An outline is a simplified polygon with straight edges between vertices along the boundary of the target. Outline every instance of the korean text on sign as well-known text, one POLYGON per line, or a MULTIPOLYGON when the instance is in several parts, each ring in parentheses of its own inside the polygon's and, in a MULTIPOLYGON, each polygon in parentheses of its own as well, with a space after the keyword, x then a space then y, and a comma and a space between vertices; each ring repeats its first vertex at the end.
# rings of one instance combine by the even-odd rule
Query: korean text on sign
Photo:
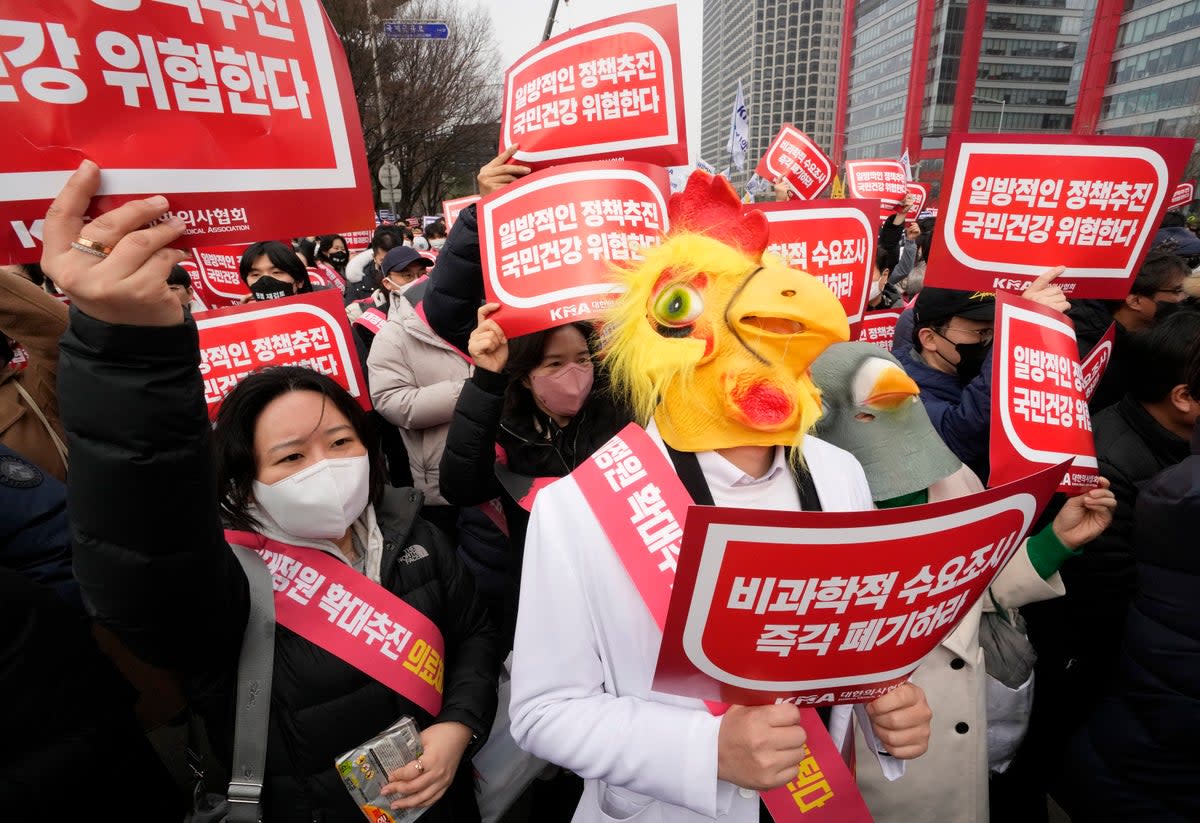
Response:
POLYGON ((296 219, 319 201, 323 219, 366 221, 370 197, 356 198, 365 162, 352 92, 339 43, 330 37, 320 0, 79 0, 75 2, 35 3, 0 0, 0 110, 5 114, 6 132, 0 139, 0 222, 10 233, 0 236, 0 258, 10 253, 14 242, 31 258, 41 236, 40 215, 81 155, 97 161, 103 171, 105 193, 92 204, 93 214, 154 190, 169 196, 173 214, 184 219, 190 244, 239 241, 303 231, 296 219), (199 135, 207 140, 163 139, 163 135, 199 135), (279 202, 281 191, 295 194, 285 210, 279 202))
POLYGON ((1021 291, 1046 268, 1062 264, 1068 270, 1055 281, 1072 298, 1117 298, 1125 295, 1159 223, 1175 179, 1182 170, 1193 141, 1170 138, 952 135, 948 145, 942 210, 930 255, 938 263, 928 271, 926 285, 963 289, 1021 291))
POLYGON ((511 337, 596 316, 609 307, 616 294, 614 267, 642 259, 644 251, 659 244, 667 228, 665 171, 645 164, 593 163, 571 164, 537 172, 481 201, 478 207, 481 250, 488 298, 506 307, 496 318, 511 337))
POLYGON ((505 109, 501 129, 501 148, 520 144, 515 160, 537 168, 569 160, 616 158, 652 162, 666 166, 685 163, 687 154, 683 123, 677 21, 674 7, 660 7, 609 19, 575 29, 537 47, 518 60, 506 75, 505 109))
POLYGON ((664 500, 658 486, 646 479, 646 472, 638 458, 623 440, 615 436, 608 444, 590 458, 603 475, 612 490, 624 494, 629 508, 629 517, 644 545, 647 552, 656 556, 659 571, 675 573, 683 529, 664 500))

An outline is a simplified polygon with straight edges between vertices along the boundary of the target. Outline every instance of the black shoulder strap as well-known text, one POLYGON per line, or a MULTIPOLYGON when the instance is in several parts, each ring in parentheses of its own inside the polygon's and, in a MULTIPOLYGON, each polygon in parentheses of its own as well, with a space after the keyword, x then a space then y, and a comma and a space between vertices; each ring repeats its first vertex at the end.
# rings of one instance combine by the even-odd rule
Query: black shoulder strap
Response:
POLYGON ((793 461, 794 450, 789 448, 787 453, 788 464, 793 475, 801 501, 801 507, 803 511, 823 511, 823 507, 816 489, 811 473, 806 466, 798 466, 793 461))
POLYGON ((671 460, 681 481, 696 505, 714 506, 714 500, 695 453, 678 451, 668 445, 664 444, 671 460))

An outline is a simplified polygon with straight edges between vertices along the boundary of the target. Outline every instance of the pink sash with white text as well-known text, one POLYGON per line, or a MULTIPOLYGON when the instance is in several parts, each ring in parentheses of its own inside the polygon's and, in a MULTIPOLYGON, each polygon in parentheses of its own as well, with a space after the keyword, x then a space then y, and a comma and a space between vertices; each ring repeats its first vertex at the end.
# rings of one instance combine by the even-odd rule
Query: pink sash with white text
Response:
MULTIPOLYGON (((665 625, 687 509, 693 502, 670 463, 643 428, 631 423, 575 470, 572 474, 661 631, 665 625)), ((800 706, 800 723, 807 733, 806 757, 798 764, 796 778, 785 786, 760 794, 776 823, 811 821, 819 823, 869 823, 873 821, 851 773, 815 709, 800 706)), ((720 716, 728 706, 708 702, 709 711, 720 716)))
POLYGON ((251 549, 262 557, 272 575, 277 622, 412 701, 435 717, 441 710, 444 674, 444 642, 441 632, 428 617, 345 563, 320 550, 288 545, 248 532, 226 530, 227 542, 251 549))

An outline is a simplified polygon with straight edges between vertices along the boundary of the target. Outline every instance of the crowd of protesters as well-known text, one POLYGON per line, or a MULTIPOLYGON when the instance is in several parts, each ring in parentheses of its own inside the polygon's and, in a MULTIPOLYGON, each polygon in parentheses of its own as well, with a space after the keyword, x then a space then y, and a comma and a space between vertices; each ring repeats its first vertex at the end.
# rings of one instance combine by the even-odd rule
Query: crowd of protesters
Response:
MULTIPOLYGON (((425 808, 427 821, 480 821, 472 758, 493 732, 501 683, 533 622, 556 622, 522 582, 532 490, 566 475, 637 416, 614 390, 593 327, 572 323, 508 340, 485 301, 475 206, 463 210, 448 235, 439 221, 417 236, 404 224, 377 228, 367 250, 352 256, 344 236, 251 244, 239 262, 249 301, 341 289, 374 409, 365 414, 342 387, 301 367, 268 368, 239 382, 211 425, 206 415, 189 276, 168 246, 181 232, 172 220, 141 228, 162 215, 163 199, 136 201, 115 209, 102 224, 107 255, 83 253, 71 242, 102 230, 82 221, 100 169, 86 162, 63 190, 46 223, 43 264, 0 268, 0 692, 10 696, 1 726, 0 806, 13 820, 35 820, 62 804, 84 809, 102 800, 123 820, 181 820, 190 800, 191 775, 171 773, 145 733, 169 725, 202 725, 215 761, 228 770, 233 747, 240 645, 252 604, 246 575, 230 546, 262 541, 312 548, 335 558, 427 617, 444 636, 444 700, 438 713, 415 703, 297 632, 280 627, 275 635, 263 799, 264 821, 350 821, 361 817, 333 766, 335 758, 407 715, 421 727, 425 755, 388 776, 394 808, 425 808)), ((1038 658, 1015 731, 1003 758, 988 749, 992 731, 1009 719, 984 710, 985 671, 976 631, 944 642, 912 678, 924 693, 904 705, 904 733, 860 752, 858 781, 876 820, 1045 821, 1049 794, 1076 820, 1200 821, 1195 740, 1200 735, 1200 241, 1181 215, 1170 213, 1123 301, 1067 301, 1051 269, 1023 295, 1073 319, 1082 357, 1114 323, 1112 360, 1090 403, 1102 481, 1095 491, 1058 500, 967 622, 977 627, 981 608, 1013 615, 1019 608, 1038 658), (891 782, 873 761, 883 745, 912 760, 907 774, 891 782)), ((906 202, 882 224, 867 311, 902 310, 891 356, 836 346, 813 368, 827 402, 818 435, 854 455, 844 459, 864 468, 863 507, 913 506, 983 490, 989 474, 995 296, 923 286, 934 220, 905 221, 906 202), (924 411, 915 422, 873 417, 871 434, 854 420, 844 374, 873 356, 895 371, 924 411)), ((733 784, 724 754, 689 749, 705 740, 661 740, 661 751, 712 771, 719 794, 681 805, 621 759, 600 767, 583 744, 596 730, 545 743, 538 718, 519 717, 518 742, 528 742, 530 786, 506 819, 746 820, 720 799, 733 784), (603 780, 599 817, 585 812, 585 786, 603 780)), ((529 172, 504 152, 479 171, 479 192, 486 196, 529 172)))

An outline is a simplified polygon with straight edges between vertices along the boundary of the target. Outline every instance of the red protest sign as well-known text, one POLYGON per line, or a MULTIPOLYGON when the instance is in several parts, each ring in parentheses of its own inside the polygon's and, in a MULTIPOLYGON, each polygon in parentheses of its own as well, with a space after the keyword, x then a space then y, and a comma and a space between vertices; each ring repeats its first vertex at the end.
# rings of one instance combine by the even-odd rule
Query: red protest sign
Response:
POLYGON ((1187 207, 1195 197, 1195 180, 1189 180, 1179 184, 1175 188, 1168 204, 1168 209, 1187 207))
POLYGON ((653 686, 658 691, 738 704, 758 704, 782 700, 805 704, 868 702, 905 680, 927 654, 955 628, 1021 545, 1062 474, 1060 466, 1009 485, 971 496, 918 507, 846 513, 755 511, 702 506, 690 507, 653 686))
POLYGON ((949 138, 941 210, 930 256, 937 259, 927 272, 926 285, 972 290, 1024 290, 1044 269, 1063 264, 1068 270, 1054 281, 1072 298, 1124 298, 1152 241, 1172 190, 1190 154, 1194 140, 1177 138, 1020 135, 954 135, 949 138))
POLYGON ((903 200, 908 190, 908 176, 902 163, 897 160, 874 159, 870 160, 849 160, 845 162, 847 197, 860 199, 871 198, 879 200, 883 211, 894 211, 903 200))
POLYGON ((910 182, 906 184, 907 194, 913 195, 913 202, 909 209, 905 215, 905 222, 911 222, 916 221, 924 209, 928 198, 929 188, 927 184, 914 182, 910 182))
POLYGON ((500 150, 519 143, 514 161, 535 168, 575 161, 609 159, 648 162, 664 166, 681 165, 688 161, 676 6, 669 5, 605 19, 552 38, 529 51, 506 72, 500 150))
POLYGON ((868 311, 863 318, 860 328, 858 338, 858 342, 869 342, 888 352, 892 352, 895 332, 895 327, 902 312, 898 310, 885 310, 883 311, 868 311))
POLYGON ((348 252, 352 256, 369 248, 374 233, 370 230, 357 230, 341 234, 347 245, 348 252))
POLYGON ((101 195, 90 204, 93 215, 132 199, 162 193, 187 227, 180 247, 292 235, 333 225, 370 225, 372 201, 356 101, 340 43, 328 25, 320 0, 294 0, 289 3, 142 2, 138 0, 40 3, 0 0, 0 50, 8 60, 0 82, 0 102, 5 124, 0 141, 0 264, 38 258, 43 216, 52 198, 84 157, 101 166, 101 195))
POLYGON ((231 305, 240 305, 243 298, 250 293, 248 288, 240 278, 239 267, 242 254, 250 244, 241 244, 192 249, 192 252, 201 288, 202 302, 211 309, 231 305))
POLYGON ((195 316, 200 338, 201 370, 210 417, 215 419, 221 401, 240 380, 257 369, 272 366, 303 366, 328 375, 354 395, 365 410, 371 407, 341 296, 335 289, 200 313, 195 316))
POLYGON ((460 212, 471 204, 476 202, 480 199, 480 195, 471 195, 469 196, 443 201, 443 215, 447 232, 448 233, 456 221, 460 212))
POLYGON ((509 338, 580 320, 593 319, 611 305, 616 288, 612 270, 615 264, 640 259, 639 250, 657 245, 667 229, 667 174, 662 168, 640 163, 587 163, 562 166, 533 173, 482 199, 477 206, 480 248, 487 299, 504 307, 495 317, 509 338))
POLYGON ((794 195, 800 199, 809 200, 816 198, 827 186, 833 175, 832 162, 809 137, 791 124, 784 124, 760 160, 755 172, 760 177, 772 182, 782 176, 789 181, 794 195))
POLYGON ((1072 461, 1058 490, 1074 494, 1095 486, 1098 470, 1088 405, 1084 395, 1074 327, 1066 315, 1007 292, 997 292, 995 339, 993 344, 989 486, 998 486, 1027 476, 1047 466, 1072 461))
POLYGON ((1116 325, 1114 321, 1108 328, 1104 334, 1088 353, 1081 364, 1081 377, 1085 399, 1090 402, 1103 375, 1111 359, 1115 336, 1116 325))
POLYGON ((761 210, 769 222, 768 251, 780 255, 789 266, 806 271, 821 280, 840 301, 850 323, 852 338, 862 318, 868 297, 870 279, 874 264, 877 202, 839 199, 747 204, 746 209, 761 210))

